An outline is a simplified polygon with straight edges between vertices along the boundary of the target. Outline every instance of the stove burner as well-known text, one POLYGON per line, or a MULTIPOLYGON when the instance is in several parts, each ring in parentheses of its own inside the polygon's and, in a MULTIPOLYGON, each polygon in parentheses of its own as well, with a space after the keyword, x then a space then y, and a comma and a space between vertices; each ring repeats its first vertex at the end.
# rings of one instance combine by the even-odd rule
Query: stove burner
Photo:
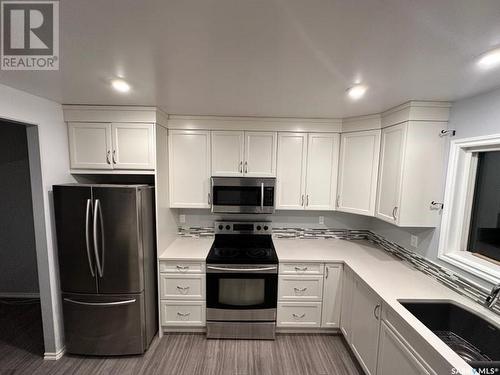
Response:
POLYGON ((232 258, 237 256, 241 252, 237 249, 233 248, 216 248, 215 250, 215 254, 218 256, 225 258, 232 258))
POLYGON ((268 250, 261 248, 256 248, 252 249, 248 249, 246 253, 249 257, 256 258, 262 258, 268 256, 269 252, 268 250))

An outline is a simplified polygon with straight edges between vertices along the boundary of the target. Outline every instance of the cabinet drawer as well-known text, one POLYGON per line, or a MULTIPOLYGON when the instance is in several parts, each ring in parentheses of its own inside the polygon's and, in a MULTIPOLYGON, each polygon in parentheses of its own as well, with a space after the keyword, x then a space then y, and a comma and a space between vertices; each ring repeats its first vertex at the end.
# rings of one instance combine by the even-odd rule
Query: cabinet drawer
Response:
POLYGON ((175 299, 190 300, 205 299, 205 275, 192 275, 164 274, 160 274, 160 299, 175 299))
POLYGON ((321 302, 282 302, 278 303, 277 322, 277 326, 282 327, 320 327, 321 317, 321 302))
POLYGON ((279 276, 279 300, 315 301, 321 302, 322 298, 323 284, 323 275, 315 276, 296 276, 292 275, 288 276, 279 276))
POLYGON ((322 275, 324 270, 324 264, 320 263, 284 263, 279 265, 280 273, 283 274, 308 275, 322 275))
POLYGON ((198 262, 180 262, 164 261, 160 261, 160 272, 169 273, 205 273, 205 264, 198 262))
POLYGON ((161 326, 205 326, 205 302, 163 301, 161 301, 161 326))

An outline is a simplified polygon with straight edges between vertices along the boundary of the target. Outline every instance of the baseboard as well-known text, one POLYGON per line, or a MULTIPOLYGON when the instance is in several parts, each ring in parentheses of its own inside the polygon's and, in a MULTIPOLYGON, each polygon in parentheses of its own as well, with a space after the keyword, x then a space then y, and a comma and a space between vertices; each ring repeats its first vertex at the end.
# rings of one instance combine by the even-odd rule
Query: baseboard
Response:
POLYGON ((276 333, 279 334, 288 334, 292 333, 307 334, 340 334, 340 330, 337 328, 312 328, 308 327, 304 328, 294 327, 277 327, 276 329, 276 333))
POLYGON ((173 327, 163 326, 161 331, 165 334, 172 333, 205 333, 206 331, 206 327, 173 327))
POLYGON ((0 292, 0 298, 7 298, 32 299, 39 299, 40 297, 39 293, 27 293, 9 292, 0 292))
POLYGON ((61 349, 57 352, 45 352, 44 355, 44 360, 57 360, 64 356, 65 350, 64 346, 62 349, 61 349))

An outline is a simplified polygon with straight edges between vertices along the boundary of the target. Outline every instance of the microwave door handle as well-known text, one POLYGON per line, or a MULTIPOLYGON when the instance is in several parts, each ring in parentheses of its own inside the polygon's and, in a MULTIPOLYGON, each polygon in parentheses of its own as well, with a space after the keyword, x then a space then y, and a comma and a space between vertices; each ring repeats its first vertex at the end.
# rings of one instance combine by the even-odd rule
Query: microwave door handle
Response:
POLYGON ((261 186, 261 211, 263 211, 264 205, 264 184, 262 181, 261 186))

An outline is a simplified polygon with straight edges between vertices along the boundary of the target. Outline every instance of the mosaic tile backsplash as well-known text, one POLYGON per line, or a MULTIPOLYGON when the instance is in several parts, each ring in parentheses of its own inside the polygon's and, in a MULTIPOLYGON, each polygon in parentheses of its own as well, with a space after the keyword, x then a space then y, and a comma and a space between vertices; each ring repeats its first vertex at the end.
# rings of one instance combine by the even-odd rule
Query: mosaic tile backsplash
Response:
MULTIPOLYGON (((446 286, 462 295, 467 297, 480 304, 484 304, 486 298, 490 291, 450 270, 439 265, 414 252, 384 238, 368 230, 316 229, 292 228, 273 228, 273 236, 277 238, 320 239, 367 240, 377 245, 394 256, 409 263, 415 268, 435 279, 446 286)), ((214 227, 190 227, 188 228, 178 228, 178 235, 184 237, 214 237, 214 227)), ((495 313, 500 314, 500 301, 492 308, 495 313)))

